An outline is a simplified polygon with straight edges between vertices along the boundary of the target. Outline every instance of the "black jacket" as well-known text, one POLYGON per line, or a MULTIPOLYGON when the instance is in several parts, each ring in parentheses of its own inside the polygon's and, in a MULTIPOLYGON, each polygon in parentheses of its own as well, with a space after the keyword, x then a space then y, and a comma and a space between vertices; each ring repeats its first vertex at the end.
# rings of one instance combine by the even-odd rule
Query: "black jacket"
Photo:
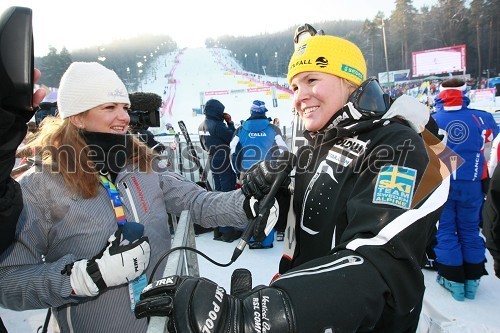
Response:
POLYGON ((317 133, 308 146, 298 151, 293 208, 296 218, 294 228, 285 232, 291 236, 280 265, 280 273, 287 272, 275 281, 271 286, 285 290, 292 301, 298 324, 307 323, 307 327, 298 327, 299 332, 318 332, 330 328, 335 332, 415 332, 418 322, 425 288, 421 265, 427 243, 447 196, 449 183, 444 183, 439 171, 440 163, 436 156, 427 150, 421 137, 411 128, 397 119, 377 121, 370 120, 353 122, 345 121, 340 125, 317 133), (312 302, 322 306, 311 306, 312 302))
POLYGON ((26 120, 22 117, 21 113, 13 113, 0 109, 0 253, 2 253, 13 241, 18 219, 23 207, 22 194, 19 184, 9 176, 15 164, 15 154, 18 147, 26 135, 27 129, 26 120))
POLYGON ((230 122, 226 125, 224 122, 224 106, 218 100, 209 100, 206 105, 204 111, 206 116, 205 123, 209 135, 205 136, 205 142, 206 148, 211 156, 211 168, 212 172, 219 172, 230 168, 230 150, 229 145, 234 134, 235 130, 234 122, 230 122))

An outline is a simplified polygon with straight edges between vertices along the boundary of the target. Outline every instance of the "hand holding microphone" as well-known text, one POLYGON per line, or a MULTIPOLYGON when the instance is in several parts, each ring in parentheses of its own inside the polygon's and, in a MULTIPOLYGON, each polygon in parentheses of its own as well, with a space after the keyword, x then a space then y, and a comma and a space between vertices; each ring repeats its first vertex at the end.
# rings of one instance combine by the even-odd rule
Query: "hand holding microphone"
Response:
POLYGON ((296 164, 297 160, 296 156, 285 150, 282 155, 276 160, 269 161, 267 160, 254 164, 247 172, 242 179, 242 192, 246 197, 244 209, 249 217, 255 217, 247 227, 244 232, 234 252, 231 260, 235 262, 252 236, 259 238, 262 236, 262 232, 266 229, 267 222, 271 209, 274 205, 276 195, 280 187, 284 186, 288 186, 291 180, 289 174, 296 164), (255 199, 259 200, 257 212, 253 203, 255 199), (253 212, 249 212, 248 208, 254 208, 253 212))
POLYGON ((276 160, 271 161, 265 160, 255 164, 246 172, 242 180, 241 189, 246 198, 256 197, 255 199, 260 200, 271 191, 271 187, 278 182, 276 192, 281 187, 287 187, 291 181, 289 174, 296 164, 297 159, 295 155, 285 150, 282 155, 276 160))

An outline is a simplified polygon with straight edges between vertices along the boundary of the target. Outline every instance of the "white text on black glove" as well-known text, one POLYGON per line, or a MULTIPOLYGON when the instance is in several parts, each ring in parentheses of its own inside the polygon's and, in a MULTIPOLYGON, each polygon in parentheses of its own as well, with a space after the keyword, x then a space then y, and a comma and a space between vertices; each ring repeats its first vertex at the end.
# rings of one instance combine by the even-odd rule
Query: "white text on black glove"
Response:
POLYGON ((264 212, 262 218, 259 223, 255 223, 254 229, 252 233, 254 240, 259 241, 263 241, 267 235, 271 232, 278 220, 279 214, 279 206, 277 200, 273 200, 273 205, 268 209, 265 207, 260 207, 260 202, 253 197, 245 199, 244 204, 244 210, 246 214, 249 219, 256 219, 260 212, 264 212))

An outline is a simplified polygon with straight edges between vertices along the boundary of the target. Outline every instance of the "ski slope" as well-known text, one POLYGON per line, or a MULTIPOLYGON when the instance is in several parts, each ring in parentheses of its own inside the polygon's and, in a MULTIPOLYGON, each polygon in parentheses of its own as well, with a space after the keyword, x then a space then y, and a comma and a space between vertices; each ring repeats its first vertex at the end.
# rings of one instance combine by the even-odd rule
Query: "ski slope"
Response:
MULTIPOLYGON (((282 126, 289 127, 292 120, 292 108, 291 99, 279 99, 277 108, 273 107, 271 94, 266 91, 247 92, 248 88, 263 88, 266 81, 285 83, 285 79, 262 76, 241 75, 241 68, 230 56, 228 51, 221 49, 212 50, 201 48, 189 49, 159 57, 149 71, 143 74, 142 91, 158 93, 166 102, 162 108, 162 124, 171 123, 179 133, 177 121, 181 120, 185 122, 190 133, 197 133, 198 124, 205 118, 201 115, 193 115, 192 108, 199 108, 203 101, 216 97, 226 106, 226 110, 236 123, 249 117, 249 110, 253 100, 258 99, 265 101, 269 111, 267 115, 272 118, 279 117, 282 126), (244 89, 245 92, 206 96, 204 92, 218 92, 244 89)), ((446 290, 435 282, 436 272, 424 270, 426 290, 422 315, 418 333, 500 333, 500 280, 494 276, 491 256, 487 253, 488 262, 486 267, 490 275, 483 277, 475 300, 455 301, 446 290)), ((229 291, 231 273, 237 268, 243 267, 252 270, 253 285, 268 284, 276 272, 283 245, 283 242, 274 242, 274 248, 262 250, 251 250, 247 248, 236 262, 230 267, 222 268, 214 265, 199 256, 199 266, 201 275, 213 280, 221 285, 229 291)), ((9 331, 14 333, 35 332, 45 321, 46 310, 36 310, 17 312, 0 308, 0 315, 9 331)), ((197 248, 221 263, 227 263, 230 259, 237 242, 225 243, 212 240, 212 232, 196 237, 197 248)), ((165 126, 154 130, 157 134, 165 131, 165 126)))
MULTIPOLYGON (((179 133, 177 124, 180 119, 184 121, 190 133, 197 133, 198 125, 205 119, 203 114, 193 114, 193 108, 201 109, 201 105, 211 98, 217 99, 225 105, 225 112, 229 113, 237 127, 241 120, 247 119, 250 115, 250 110, 253 100, 261 100, 265 102, 268 109, 267 116, 272 118, 279 117, 281 126, 291 127, 292 117, 292 96, 289 92, 277 89, 276 94, 278 106, 273 108, 272 92, 269 83, 275 83, 286 84, 286 78, 278 78, 244 72, 241 67, 225 49, 214 49, 197 48, 179 50, 178 52, 158 57, 144 74, 144 79, 141 91, 159 94, 166 103, 161 109, 161 117, 162 125, 170 122, 179 133)), ((153 132, 160 133, 165 131, 164 125, 158 129, 152 128, 153 132)))

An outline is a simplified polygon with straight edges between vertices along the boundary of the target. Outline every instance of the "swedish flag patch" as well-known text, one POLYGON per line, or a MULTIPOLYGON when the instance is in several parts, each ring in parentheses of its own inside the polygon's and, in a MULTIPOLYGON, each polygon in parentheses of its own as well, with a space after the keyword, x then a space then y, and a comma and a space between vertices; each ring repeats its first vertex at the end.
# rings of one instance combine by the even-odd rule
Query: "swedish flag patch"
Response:
POLYGON ((406 209, 410 209, 415 185, 417 172, 415 169, 394 165, 386 165, 381 168, 378 175, 373 196, 373 203, 380 204, 386 204, 406 209))

